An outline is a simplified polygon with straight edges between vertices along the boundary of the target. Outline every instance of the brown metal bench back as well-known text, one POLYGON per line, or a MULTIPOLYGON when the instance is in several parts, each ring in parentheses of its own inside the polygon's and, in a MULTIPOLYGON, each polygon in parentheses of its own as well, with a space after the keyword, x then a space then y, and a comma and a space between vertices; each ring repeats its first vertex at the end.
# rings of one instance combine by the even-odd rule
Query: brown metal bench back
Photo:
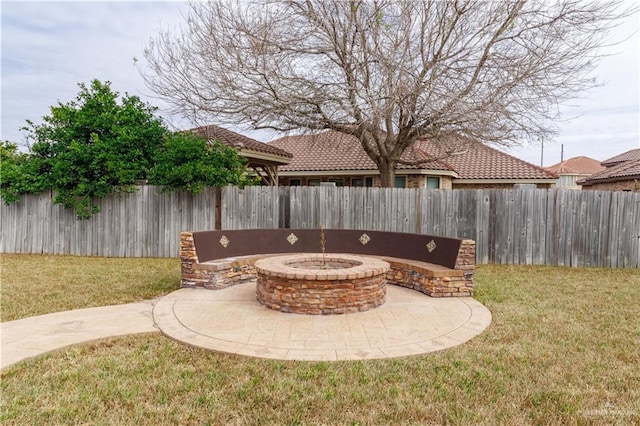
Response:
MULTIPOLYGON (((326 253, 347 253, 395 257, 437 264, 454 269, 462 240, 458 239, 435 236, 416 234, 364 230, 342 230, 324 229, 326 243, 325 247, 326 253)), ((249 230, 204 231, 193 233, 194 242, 200 262, 223 258, 256 254, 303 253, 321 253, 320 230, 316 229, 255 229, 249 230)))

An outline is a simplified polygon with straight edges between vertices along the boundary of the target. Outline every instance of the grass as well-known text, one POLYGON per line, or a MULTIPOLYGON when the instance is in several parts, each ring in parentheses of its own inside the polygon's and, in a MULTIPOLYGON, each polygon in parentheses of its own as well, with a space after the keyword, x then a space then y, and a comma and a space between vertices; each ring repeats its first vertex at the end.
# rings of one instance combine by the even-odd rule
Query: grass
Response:
POLYGON ((581 269, 540 267, 480 266, 476 276, 476 297, 493 312, 493 323, 483 334, 456 348, 420 356, 383 360, 333 363, 273 361, 213 353, 184 346, 156 334, 124 337, 78 346, 21 363, 2 371, 2 398, 0 420, 4 424, 56 424, 79 423, 104 424, 459 424, 513 425, 536 424, 639 424, 640 418, 640 275, 637 270, 581 269))
POLYGON ((178 259, 105 258, 68 256, 19 255, 2 254, 0 258, 0 282, 1 286, 0 311, 2 321, 9 321, 30 316, 74 309, 128 303, 153 298, 179 288, 180 268, 178 259))

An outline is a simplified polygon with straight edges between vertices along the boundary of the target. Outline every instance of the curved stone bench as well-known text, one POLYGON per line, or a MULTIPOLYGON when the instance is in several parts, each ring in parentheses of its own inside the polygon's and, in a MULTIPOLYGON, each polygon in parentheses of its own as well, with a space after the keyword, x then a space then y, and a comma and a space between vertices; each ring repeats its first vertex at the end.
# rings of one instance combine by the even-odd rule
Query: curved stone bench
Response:
MULTIPOLYGON (((475 265, 475 241, 418 234, 410 234, 379 231, 345 230, 325 230, 326 253, 348 253, 358 255, 376 256, 392 265, 386 276, 388 283, 410 288, 434 297, 472 296, 475 265)), ((320 253, 320 231, 304 229, 258 229, 246 230, 184 232, 180 235, 181 287, 204 287, 210 289, 219 289, 254 279, 256 273, 254 265, 257 260, 275 255, 289 253, 320 253)))

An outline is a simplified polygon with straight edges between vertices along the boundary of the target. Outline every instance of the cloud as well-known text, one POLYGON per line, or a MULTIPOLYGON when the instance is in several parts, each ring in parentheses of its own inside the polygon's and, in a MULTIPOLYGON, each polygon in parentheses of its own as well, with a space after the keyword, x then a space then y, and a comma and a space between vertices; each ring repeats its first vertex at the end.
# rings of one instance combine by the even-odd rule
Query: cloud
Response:
POLYGON ((46 3, 20 2, 2 2, 2 119, 1 138, 20 142, 24 136, 17 130, 29 119, 38 122, 59 101, 65 103, 75 98, 78 92, 77 83, 87 83, 94 79, 112 82, 112 88, 122 94, 126 92, 140 96, 147 101, 152 97, 134 65, 133 57, 141 58, 144 44, 156 34, 161 24, 170 25, 183 21, 179 9, 185 7, 184 3, 155 2, 61 2, 46 3))
MULTIPOLYGON (((564 144, 564 159, 576 156, 585 155, 602 161, 628 150, 640 147, 640 91, 639 87, 640 75, 640 11, 634 15, 625 19, 623 23, 612 31, 609 37, 614 45, 602 51, 603 55, 592 75, 600 85, 584 93, 579 94, 579 98, 569 101, 561 107, 561 120, 558 124, 560 134, 552 140, 544 141, 545 166, 559 162, 561 150, 564 144)), ((535 164, 540 165, 541 148, 539 143, 530 143, 507 151, 513 155, 535 164)))
MULTIPOLYGON (((78 92, 77 82, 87 83, 96 78, 102 81, 111 81, 113 89, 121 93, 128 92, 162 108, 164 104, 147 89, 133 62, 134 57, 143 62, 143 48, 160 28, 174 27, 184 22, 183 14, 188 8, 184 2, 145 1, 123 2, 8 2, 0 3, 2 19, 2 100, 0 138, 20 142, 24 136, 18 131, 28 118, 38 123, 58 101, 67 102, 75 98, 78 92)), ((571 120, 559 123, 560 134, 553 140, 545 141, 545 165, 559 161, 560 145, 564 144, 565 156, 587 155, 602 160, 640 145, 639 82, 640 77, 639 40, 640 14, 635 14, 613 31, 611 37, 613 41, 627 40, 602 51, 607 55, 600 62, 593 75, 603 86, 595 88, 562 107, 562 116, 571 120)), ((513 154, 535 164, 540 163, 540 146, 534 143, 508 150, 513 154)), ((279 136, 271 132, 243 132, 263 141, 279 136)), ((189 126, 181 120, 164 114, 166 120, 180 127, 189 126)))

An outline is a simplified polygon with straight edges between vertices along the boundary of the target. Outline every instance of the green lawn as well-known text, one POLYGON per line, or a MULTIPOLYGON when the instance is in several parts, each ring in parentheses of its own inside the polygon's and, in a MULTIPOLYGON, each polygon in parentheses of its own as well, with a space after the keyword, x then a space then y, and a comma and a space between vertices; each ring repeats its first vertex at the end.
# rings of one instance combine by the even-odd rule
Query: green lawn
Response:
POLYGON ((128 303, 156 297, 179 288, 180 266, 178 259, 120 258, 108 258, 68 256, 16 255, 1 254, 0 259, 0 276, 1 290, 0 311, 2 321, 9 321, 25 317, 74 309, 128 303))
MULTIPOLYGON (((122 337, 79 346, 24 362, 2 371, 2 400, 0 419, 3 424, 321 424, 594 424, 638 424, 640 420, 640 276, 639 270, 581 269, 538 267, 479 266, 476 277, 476 297, 492 311, 493 323, 483 334, 460 346, 427 355, 385 360, 346 362, 289 362, 247 358, 190 348, 156 334, 122 337)), ((177 261, 156 259, 107 259, 30 256, 3 256, 2 281, 2 315, 14 311, 13 317, 42 313, 38 292, 18 302, 13 300, 25 282, 49 282, 43 287, 53 287, 50 268, 76 276, 74 280, 96 290, 91 303, 114 303, 110 291, 101 300, 100 289, 106 289, 104 269, 139 271, 117 278, 125 288, 139 286, 127 296, 131 300, 152 297, 175 288, 177 280, 177 261), (143 270, 157 270, 156 277, 146 277, 143 270), (42 267, 25 272, 34 263, 42 267)), ((47 301, 48 309, 57 310, 83 306, 85 299, 72 302, 60 297, 59 304, 47 301)))

